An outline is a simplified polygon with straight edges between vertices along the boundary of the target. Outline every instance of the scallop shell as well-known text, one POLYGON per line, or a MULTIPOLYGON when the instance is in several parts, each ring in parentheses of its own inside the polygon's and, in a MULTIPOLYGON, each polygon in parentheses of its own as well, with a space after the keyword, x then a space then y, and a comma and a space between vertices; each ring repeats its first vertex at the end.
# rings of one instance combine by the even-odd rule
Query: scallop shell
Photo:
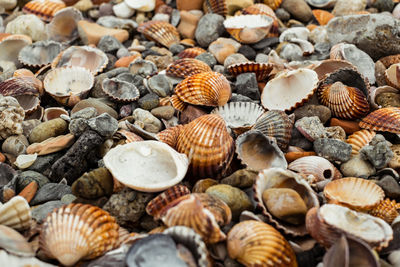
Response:
POLYGON ((352 146, 352 150, 351 154, 352 156, 357 155, 359 154, 359 150, 365 146, 369 144, 369 143, 373 138, 376 134, 374 131, 366 130, 361 130, 356 132, 349 136, 346 142, 352 146))
POLYGON ((175 61, 167 67, 166 72, 167 75, 175 77, 183 78, 183 79, 189 76, 203 72, 208 72, 212 71, 210 67, 205 63, 202 61, 192 58, 182 58, 184 59, 179 59, 175 61))
POLYGON ((194 58, 201 54, 206 53, 207 51, 200 47, 195 47, 191 48, 188 48, 182 51, 178 54, 178 57, 182 59, 183 58, 194 58))
POLYGON ((178 139, 178 137, 183 126, 184 125, 176 125, 178 126, 168 128, 158 133, 157 136, 159 139, 161 141, 171 146, 171 147, 175 147, 177 143, 178 139))
POLYGON ((60 43, 52 41, 38 41, 21 49, 19 53, 18 59, 21 63, 30 67, 40 67, 48 64, 52 62, 57 55, 61 52, 62 47, 60 43))
POLYGON ((227 14, 227 5, 226 0, 204 0, 203 5, 203 9, 205 13, 214 13, 218 14, 222 16, 226 16, 227 14))
POLYGON ((375 131, 385 131, 395 133, 400 133, 400 108, 392 107, 383 108, 376 110, 372 112, 362 119, 362 121, 358 124, 362 128, 367 129, 375 131))
POLYGON ((321 80, 324 76, 337 71, 343 68, 351 68, 356 69, 356 67, 348 61, 335 59, 328 59, 322 61, 312 69, 318 74, 318 79, 320 79, 321 80))
POLYGON ((16 196, 4 204, 0 204, 0 224, 10 227, 17 230, 25 230, 31 226, 31 221, 32 217, 29 205, 25 198, 20 196, 16 196))
POLYGON ((178 97, 178 98, 184 102, 195 105, 212 106, 222 106, 227 103, 231 96, 231 90, 229 82, 222 74, 215 72, 203 72, 191 76, 185 79, 181 82, 175 87, 175 93, 178 97))
POLYGON ((246 62, 241 62, 243 63, 238 63, 230 65, 227 69, 229 73, 236 77, 240 74, 250 72, 254 72, 256 76, 257 81, 262 81, 267 80, 270 75, 270 74, 273 69, 273 65, 271 64, 266 63, 246 62))
POLYGON ((274 266, 297 267, 296 255, 287 240, 274 228, 266 223, 252 220, 246 220, 235 225, 229 232, 227 236, 227 247, 230 258, 236 260, 246 266, 274 266))
POLYGON ((255 129, 261 131, 264 135, 275 138, 279 147, 282 151, 286 151, 288 147, 291 136, 293 126, 294 122, 292 116, 288 116, 285 112, 277 110, 271 110, 266 112, 261 116, 257 120, 253 127, 255 129))
POLYGON ((44 110, 44 112, 43 121, 47 121, 58 118, 62 115, 70 116, 69 115, 68 110, 67 112, 64 108, 58 107, 51 107, 44 110))
POLYGON ((385 77, 387 84, 395 88, 400 89, 400 63, 398 63, 390 66, 385 72, 385 77))
POLYGON ((253 186, 254 194, 254 199, 257 204, 257 208, 262 210, 262 213, 267 216, 267 220, 279 230, 281 230, 286 234, 294 236, 303 236, 308 234, 305 224, 299 225, 295 225, 284 222, 272 216, 272 215, 267 209, 263 202, 262 195, 265 190, 269 188, 289 188, 294 190, 300 194, 306 205, 308 210, 314 207, 319 207, 319 202, 317 196, 310 186, 300 175, 293 172, 292 171, 279 168, 271 168, 260 171, 253 186))
POLYGON ((334 15, 329 12, 325 10, 317 9, 313 9, 312 12, 314 17, 321 26, 328 24, 329 21, 333 18, 334 18, 334 15))
POLYGON ((282 1, 283 0, 263 0, 264 5, 265 4, 274 10, 275 10, 281 5, 282 1))
POLYGON ((399 204, 397 204, 395 200, 394 200, 387 199, 383 200, 376 206, 367 212, 371 215, 382 219, 388 223, 388 224, 392 224, 395 218, 399 216, 400 215, 398 211, 396 210, 400 208, 399 204))
POLYGON ((117 78, 113 78, 109 79, 107 78, 103 80, 102 85, 103 92, 112 99, 117 102, 128 103, 132 102, 138 99, 140 95, 139 89, 132 83, 127 82, 119 79, 117 78))
POLYGON ((86 46, 72 46, 61 52, 53 61, 52 66, 53 69, 65 66, 82 67, 88 69, 95 75, 101 72, 107 66, 108 62, 108 58, 106 54, 102 51, 94 47, 86 46))
POLYGON ((138 32, 142 33, 149 39, 159 43, 169 48, 172 44, 178 44, 180 41, 179 32, 174 26, 167 22, 163 21, 150 21, 140 25, 137 29, 138 32))
POLYGON ((378 61, 380 62, 387 68, 394 64, 400 63, 400 54, 395 54, 397 55, 390 55, 379 59, 378 61))
POLYGON ((137 142, 138 141, 143 141, 144 139, 138 135, 132 132, 123 129, 119 129, 113 136, 114 141, 115 139, 118 140, 125 139, 125 143, 137 142))
POLYGON ((55 13, 53 18, 50 23, 46 27, 47 33, 49 40, 53 40, 59 42, 71 42, 79 37, 77 26, 78 22, 83 19, 82 13, 77 9, 73 7, 67 7, 55 13))
POLYGON ((264 108, 271 110, 272 109, 287 111, 290 111, 300 106, 312 96, 317 88, 318 76, 316 72, 312 70, 301 68, 298 69, 282 73, 268 82, 263 91, 261 97, 261 102, 264 108))
POLYGON ((3 37, 5 38, 0 38, 0 60, 5 61, 10 61, 14 62, 17 66, 20 64, 18 60, 18 56, 21 49, 28 45, 32 44, 32 40, 29 36, 25 35, 19 35, 15 34, 17 35, 10 35, 3 37))
POLYGON ((306 0, 307 3, 312 6, 319 8, 325 8, 325 9, 334 7, 334 4, 335 6, 337 0, 306 0))
POLYGON ((36 0, 28 2, 23 8, 22 11, 29 14, 33 14, 37 16, 44 21, 49 22, 51 21, 56 12, 66 7, 66 5, 63 1, 49 0, 36 0))
POLYGON ((319 182, 324 181, 328 179, 331 180, 335 180, 343 177, 340 172, 331 162, 326 159, 322 157, 316 156, 307 156, 298 159, 294 161, 289 164, 288 169, 296 172, 304 176, 310 185, 314 185, 319 182))
POLYGON ((242 10, 242 13, 246 15, 246 14, 259 15, 266 15, 272 18, 273 20, 273 24, 268 35, 268 37, 278 37, 279 33, 279 24, 278 19, 275 14, 275 13, 272 8, 265 4, 259 4, 261 3, 257 4, 256 4, 249 6, 242 10))
POLYGON ((262 107, 257 104, 250 102, 230 102, 221 107, 215 109, 210 113, 214 114, 218 114, 224 119, 227 126, 232 129, 238 135, 248 130, 255 124, 257 119, 263 114, 264 110, 262 107))
POLYGON ((102 255, 106 252, 115 248, 118 243, 118 225, 114 217, 110 216, 106 211, 94 206, 86 204, 69 204, 61 207, 48 214, 42 226, 39 238, 39 244, 41 249, 48 257, 57 259, 61 264, 69 266, 75 265, 79 260, 92 259, 102 255))
POLYGON ((60 103, 64 105, 73 106, 87 95, 92 87, 94 83, 94 77, 92 73, 88 69, 81 67, 64 67, 60 68, 56 68, 47 74, 44 80, 44 87, 46 92, 48 93, 60 103))
POLYGON ((37 96, 31 95, 15 95, 17 96, 13 96, 18 102, 25 112, 25 116, 30 115, 40 108, 40 100, 37 96))
POLYGON ((374 183, 368 180, 360 178, 355 178, 352 177, 348 178, 344 178, 332 181, 327 184, 324 189, 324 195, 328 201, 328 203, 341 205, 346 206, 352 209, 360 211, 366 211, 373 208, 379 204, 384 198, 385 194, 381 187, 374 183))

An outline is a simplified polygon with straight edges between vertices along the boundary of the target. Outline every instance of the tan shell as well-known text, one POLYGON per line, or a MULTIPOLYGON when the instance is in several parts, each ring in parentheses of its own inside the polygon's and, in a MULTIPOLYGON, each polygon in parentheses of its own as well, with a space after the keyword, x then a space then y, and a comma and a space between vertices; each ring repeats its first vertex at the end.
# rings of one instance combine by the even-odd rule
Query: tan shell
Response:
POLYGON ((362 128, 367 129, 375 131, 385 131, 395 133, 400 133, 400 108, 392 107, 383 108, 376 110, 372 112, 362 119, 362 121, 358 124, 362 128))
POLYGON ((328 59, 322 61, 313 68, 313 69, 318 75, 318 79, 322 79, 325 75, 332 73, 340 69, 345 68, 352 68, 356 69, 356 67, 348 61, 335 59, 328 59))
POLYGON ((150 21, 140 25, 137 29, 138 32, 142 33, 149 39, 159 43, 169 48, 172 44, 177 44, 180 42, 180 38, 178 30, 174 26, 167 22, 161 21, 150 21))
POLYGON ((68 7, 63 9, 62 9, 55 13, 53 18, 49 24, 47 24, 47 32, 49 39, 59 42, 71 42, 75 40, 75 39, 79 37, 77 27, 78 22, 83 19, 82 13, 77 9, 73 7, 68 7))
POLYGON ((398 89, 400 89, 400 63, 398 63, 391 65, 385 72, 385 78, 388 85, 398 89))
POLYGON ((203 5, 203 9, 205 13, 214 13, 218 14, 222 16, 226 16, 227 14, 227 5, 226 0, 204 0, 203 5))
POLYGON ((170 64, 166 70, 166 74, 170 76, 176 77, 183 78, 183 79, 189 76, 203 72, 208 72, 212 71, 210 67, 205 63, 202 61, 196 59, 190 58, 182 58, 184 59, 179 59, 170 64))
POLYGON ((275 229, 271 226, 265 223, 252 220, 248 220, 236 224, 229 232, 227 238, 227 247, 230 258, 234 259, 246 266, 274 266, 297 267, 296 255, 287 240, 275 229))
POLYGON ((61 207, 48 214, 43 224, 39 238, 40 247, 47 256, 51 258, 56 258, 61 264, 69 266, 75 265, 80 259, 93 259, 116 247, 118 243, 118 229, 119 227, 114 218, 109 215, 106 211, 94 206, 86 204, 69 204, 61 207))
POLYGON ((182 125, 176 125, 178 126, 168 128, 158 133, 157 136, 159 139, 161 141, 171 146, 171 147, 175 147, 177 143, 179 135, 181 130, 184 126, 182 125))
POLYGON ((244 14, 263 15, 267 15, 273 19, 273 24, 268 35, 268 37, 278 37, 279 33, 279 24, 278 19, 275 14, 275 13, 271 7, 265 4, 258 3, 247 7, 241 11, 244 14))
POLYGON ((18 56, 21 49, 28 45, 32 44, 32 40, 29 36, 25 35, 21 35, 15 34, 17 35, 9 35, 0 38, 0 60, 9 61, 13 61, 16 65, 20 64, 18 60, 18 56))
POLYGON ((25 198, 20 196, 16 196, 4 204, 0 204, 0 224, 10 227, 17 230, 25 230, 31 226, 31 221, 32 217, 29 205, 25 198))
POLYGON ((377 103, 378 96, 379 96, 384 93, 387 93, 400 94, 400 89, 397 89, 393 87, 386 85, 382 86, 380 86, 376 88, 371 87, 370 98, 370 103, 373 108, 378 109, 383 107, 387 107, 390 105, 386 106, 382 106, 377 103))
POLYGON ((359 154, 359 150, 365 146, 369 144, 369 143, 373 138, 376 134, 374 131, 366 130, 361 130, 354 133, 347 138, 346 143, 350 144, 352 146, 352 150, 351 154, 352 156, 357 155, 359 154))
POLYGON ((238 63, 230 65, 227 69, 232 75, 236 77, 240 74, 250 72, 254 72, 256 76, 257 81, 263 81, 267 79, 273 69, 273 65, 271 64, 265 63, 245 62, 241 62, 243 63, 238 63))
POLYGON ((51 107, 44 110, 43 121, 47 121, 58 118, 62 115, 64 115, 69 116, 69 115, 68 111, 63 108, 59 107, 51 107))
POLYGON ((37 0, 36 0, 28 2, 22 9, 25 13, 32 14, 33 14, 37 16, 41 19, 47 22, 51 21, 55 13, 60 10, 66 7, 66 5, 64 2, 60 1, 44 0, 45 1, 37 0))
POLYGON ((200 47, 195 47, 191 48, 188 48, 182 51, 178 54, 178 57, 182 59, 183 58, 194 58, 201 54, 206 53, 207 51, 200 47))
POLYGON ((37 155, 45 155, 63 150, 64 149, 71 146, 74 143, 75 139, 73 134, 68 134, 66 135, 60 135, 56 137, 51 137, 40 143, 34 143, 28 146, 26 150, 27 155, 28 154, 32 154, 37 153, 37 155))
POLYGON ((394 200, 386 199, 384 200, 383 200, 376 206, 372 209, 368 211, 369 214, 376 217, 380 218, 387 222, 388 224, 392 224, 395 218, 399 216, 400 215, 398 211, 396 210, 400 208, 400 205, 394 200))

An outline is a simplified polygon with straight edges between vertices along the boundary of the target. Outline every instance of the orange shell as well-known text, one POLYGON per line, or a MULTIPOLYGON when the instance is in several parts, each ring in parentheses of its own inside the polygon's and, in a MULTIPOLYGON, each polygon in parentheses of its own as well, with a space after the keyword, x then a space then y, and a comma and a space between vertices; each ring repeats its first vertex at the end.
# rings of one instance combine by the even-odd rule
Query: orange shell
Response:
POLYGON ((242 62, 242 63, 233 64, 227 67, 228 70, 232 75, 236 77, 240 74, 250 72, 254 72, 258 81, 263 81, 267 79, 273 69, 273 65, 272 64, 264 63, 246 62, 242 62))
POLYGON ((172 76, 182 78, 186 78, 189 76, 203 72, 208 72, 212 71, 210 67, 205 63, 202 61, 192 58, 182 58, 184 59, 179 59, 175 61, 167 67, 166 72, 166 74, 172 76))
POLYGON ((397 201, 394 200, 386 199, 381 201, 378 205, 371 210, 368 211, 369 214, 373 216, 378 217, 390 224, 394 221, 394 219, 400 215, 398 211, 396 210, 400 208, 400 205, 395 202, 397 201))
POLYGON ((400 108, 394 107, 389 107, 387 108, 383 108, 376 110, 372 112, 362 119, 362 120, 359 124, 360 127, 366 129, 377 131, 385 131, 395 133, 400 133, 400 108))
POLYGON ((179 111, 183 112, 188 105, 188 104, 184 102, 176 95, 172 95, 169 99, 169 101, 174 108, 179 111))
POLYGON ((359 150, 368 144, 373 138, 376 134, 374 131, 366 130, 365 129, 356 132, 349 136, 346 142, 352 146, 352 150, 351 155, 355 155, 359 154, 359 150))
POLYGON ((207 51, 200 47, 191 47, 193 48, 188 48, 179 53, 178 56, 180 58, 194 58, 201 54, 206 53, 207 51))
POLYGON ((28 2, 22 9, 25 13, 32 14, 33 14, 37 16, 41 19, 47 22, 50 22, 56 12, 66 7, 65 3, 61 1, 56 1, 46 0, 42 1, 38 0, 28 2))
POLYGON ((325 10, 318 9, 314 9, 312 12, 315 18, 318 22, 320 25, 324 25, 328 24, 329 21, 333 18, 334 18, 334 15, 329 12, 325 10))
POLYGON ((272 8, 265 4, 258 3, 250 6, 244 9, 243 10, 243 14, 263 15, 266 15, 270 17, 274 20, 273 24, 268 35, 268 37, 277 37, 279 34, 279 30, 278 32, 279 26, 278 19, 275 14, 272 8))
POLYGON ((175 147, 178 140, 178 137, 182 128, 185 127, 182 125, 176 125, 178 126, 168 128, 158 133, 157 136, 159 139, 161 141, 167 144, 172 147, 175 147))
POLYGON ((140 25, 137 29, 138 32, 142 33, 149 39, 159 43, 169 48, 172 44, 177 44, 180 42, 180 38, 178 30, 174 26, 167 22, 161 21, 150 21, 140 25))
POLYGON ((282 1, 283 0, 263 0, 264 4, 265 4, 270 7, 274 10, 275 10, 281 5, 282 1))
POLYGON ((206 13, 214 13, 218 14, 222 16, 226 16, 227 14, 227 5, 226 0, 205 0, 203 4, 203 9, 205 12, 206 13))

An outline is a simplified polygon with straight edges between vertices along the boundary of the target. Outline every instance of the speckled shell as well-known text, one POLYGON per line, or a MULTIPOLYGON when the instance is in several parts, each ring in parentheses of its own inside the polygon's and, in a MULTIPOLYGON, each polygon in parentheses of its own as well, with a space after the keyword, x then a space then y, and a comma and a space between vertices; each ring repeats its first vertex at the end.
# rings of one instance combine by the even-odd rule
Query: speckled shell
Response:
POLYGON ((177 44, 180 42, 180 38, 178 30, 174 26, 167 22, 161 21, 150 21, 140 25, 137 29, 138 32, 142 33, 149 39, 159 43, 169 48, 172 44, 177 44))
POLYGON ((208 72, 212 71, 210 67, 205 63, 202 61, 192 58, 182 58, 184 59, 179 59, 175 61, 167 67, 166 72, 167 75, 175 77, 183 78, 183 79, 188 77, 189 76, 203 72, 208 72))
POLYGON ((215 72, 203 72, 191 76, 185 79, 181 82, 175 87, 175 93, 179 99, 187 103, 196 105, 211 106, 222 106, 227 103, 231 96, 231 90, 229 82, 222 74, 215 72))
POLYGON ((43 0, 35 0, 27 3, 23 8, 23 12, 30 14, 33 14, 37 16, 44 21, 49 22, 53 17, 56 12, 66 7, 65 3, 61 1, 43 0))
POLYGON ((324 25, 328 24, 329 21, 333 18, 334 18, 334 15, 329 12, 325 10, 318 9, 314 9, 312 12, 314 17, 320 25, 324 25))
POLYGON ((376 134, 374 131, 366 130, 361 130, 356 132, 349 136, 346 142, 352 146, 352 150, 351 155, 358 155, 360 149, 369 144, 369 143, 373 138, 376 134))
POLYGON ((329 182, 324 189, 324 195, 328 201, 328 203, 341 205, 346 206, 352 209, 360 211, 367 211, 378 205, 384 198, 385 194, 381 187, 374 183, 368 180, 360 178, 348 177, 329 182))
POLYGON ((77 23, 83 19, 82 13, 77 9, 73 7, 67 7, 57 12, 49 24, 47 24, 47 32, 49 40, 53 40, 59 42, 71 42, 78 38, 79 36, 77 28, 77 23))
POLYGON ((193 48, 188 48, 180 52, 178 55, 179 58, 194 58, 201 54, 206 53, 207 51, 200 47, 191 47, 193 48))
POLYGON ((18 60, 23 64, 32 67, 40 67, 48 64, 52 62, 57 55, 61 52, 62 46, 60 43, 52 41, 38 41, 21 49, 19 53, 18 60))
POLYGON ((395 202, 397 201, 394 200, 387 199, 383 200, 376 206, 367 212, 371 215, 382 219, 391 225, 394 220, 394 219, 400 215, 398 211, 396 210, 400 208, 400 205, 395 202))
POLYGON ((366 129, 377 131, 385 131, 395 133, 400 133, 400 108, 392 107, 383 108, 376 110, 372 112, 362 119, 362 120, 359 124, 360 127, 366 129))
POLYGON ((318 79, 320 79, 320 80, 325 77, 324 76, 337 71, 343 68, 350 68, 357 69, 354 65, 349 62, 345 60, 332 59, 328 59, 322 61, 312 69, 318 74, 318 79))
POLYGON ((249 14, 258 15, 256 14, 262 15, 266 15, 270 17, 274 20, 272 26, 268 35, 268 37, 277 37, 279 34, 279 30, 278 32, 279 26, 278 19, 275 14, 272 8, 265 4, 258 3, 260 4, 255 4, 245 8, 242 11, 243 14, 249 14))
POLYGON ((106 211, 94 206, 86 204, 69 204, 61 207, 48 214, 42 226, 39 238, 39 244, 41 249, 48 257, 57 259, 61 264, 69 266, 75 265, 80 259, 92 259, 100 256, 110 250, 115 248, 118 243, 119 227, 114 217, 110 216, 106 211))
POLYGON ((138 99, 140 95, 139 89, 132 83, 127 82, 119 79, 117 78, 113 78, 109 79, 107 78, 103 80, 102 85, 103 92, 112 99, 117 102, 128 103, 132 102, 138 99))
POLYGON ((214 13, 218 14, 222 16, 226 16, 227 14, 227 5, 226 0, 205 0, 203 3, 203 9, 205 13, 214 13))
POLYGON ((37 96, 41 93, 40 90, 43 90, 41 81, 33 77, 12 77, 0 83, 0 93, 4 96, 28 95, 32 95, 37 96))
POLYGON ((10 227, 17 230, 25 230, 31 226, 31 221, 32 217, 30 207, 26 199, 20 196, 16 196, 4 204, 0 204, 0 224, 10 227))
POLYGON ((296 172, 304 176, 307 181, 310 185, 314 185, 319 182, 329 179, 333 180, 337 179, 342 178, 342 174, 340 172, 331 162, 326 159, 322 157, 316 156, 308 156, 297 159, 289 164, 288 169, 296 172))
POLYGON ((171 146, 171 147, 175 147, 178 140, 178 137, 182 128, 185 127, 182 125, 176 125, 178 126, 168 128, 158 133, 157 136, 159 139, 161 141, 171 146))
POLYGON ((246 266, 257 267, 255 266, 293 267, 297 267, 296 255, 287 240, 273 227, 265 223, 252 220, 246 220, 235 225, 229 232, 227 236, 227 247, 230 258, 234 259, 246 266))
POLYGON ((292 171, 279 168, 271 168, 263 170, 259 173, 253 186, 254 194, 254 199, 257 205, 257 209, 261 210, 263 214, 267 217, 268 222, 278 229, 291 236, 304 236, 308 234, 305 223, 302 225, 295 225, 284 222, 274 217, 267 209, 263 202, 262 195, 265 190, 269 188, 291 188, 300 194, 306 205, 308 210, 314 207, 319 207, 319 203, 317 195, 310 186, 300 175, 293 172, 292 171))
POLYGON ((0 93, 0 140, 3 140, 12 135, 17 135, 23 133, 22 122, 25 116, 23 108, 19 105, 18 101, 14 98, 9 96, 3 97, 0 93))
POLYGON ((288 116, 284 111, 276 110, 271 110, 266 112, 261 116, 257 120, 253 128, 260 131, 267 136, 274 137, 276 140, 279 147, 282 151, 286 151, 288 147, 291 136, 294 120, 293 116, 288 116))
POLYGON ((264 63, 246 62, 242 62, 242 63, 233 64, 229 66, 228 65, 227 71, 228 69, 229 73, 236 77, 240 74, 250 72, 254 72, 256 76, 257 81, 262 81, 267 80, 270 74, 273 69, 273 65, 272 64, 264 63))
POLYGON ((264 4, 265 4, 274 10, 275 10, 281 5, 282 1, 283 0, 263 0, 264 4))

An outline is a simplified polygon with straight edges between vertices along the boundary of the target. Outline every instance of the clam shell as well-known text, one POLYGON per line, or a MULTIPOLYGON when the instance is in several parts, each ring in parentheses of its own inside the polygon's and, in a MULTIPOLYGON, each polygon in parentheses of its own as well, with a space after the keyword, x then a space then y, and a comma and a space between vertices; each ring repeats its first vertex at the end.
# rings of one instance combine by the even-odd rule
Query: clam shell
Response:
POLYGON ((398 63, 391 65, 385 72, 385 78, 388 85, 398 89, 400 89, 400 63, 398 63))
POLYGON ((230 65, 227 69, 229 73, 236 77, 240 74, 250 72, 254 72, 256 76, 257 81, 262 81, 267 80, 270 75, 270 74, 273 69, 273 65, 271 64, 265 63, 245 62, 241 62, 243 63, 238 63, 230 65))
POLYGON ((18 56, 21 49, 28 45, 32 44, 32 40, 29 36, 25 35, 9 35, 3 38, 0 38, 0 60, 5 61, 10 61, 14 62, 17 66, 20 64, 18 60, 18 56))
POLYGON ((174 26, 167 22, 161 21, 150 21, 140 25, 137 29, 138 32, 142 33, 149 39, 159 43, 169 48, 172 44, 177 44, 180 42, 180 38, 178 30, 174 26))
POLYGON ((59 42, 71 42, 78 38, 79 36, 77 28, 77 23, 83 19, 82 13, 77 9, 73 7, 68 7, 63 9, 62 9, 55 13, 53 18, 50 23, 46 27, 47 33, 49 40, 53 40, 59 42))
POLYGON ((269 110, 273 109, 286 111, 290 111, 300 106, 312 96, 317 88, 318 76, 316 72, 308 69, 302 68, 282 73, 273 79, 269 81, 263 90, 261 97, 261 102, 264 108, 269 110))
POLYGON ((101 72, 107 66, 108 62, 108 58, 104 52, 94 47, 86 46, 71 46, 65 50, 60 53, 53 61, 51 65, 53 69, 65 66, 82 67, 88 69, 95 75, 101 72))
POLYGON ((377 109, 382 108, 376 101, 379 95, 383 93, 389 93, 400 94, 400 90, 390 86, 385 85, 374 89, 371 86, 370 99, 370 103, 372 107, 377 109))
POLYGON ((253 129, 261 131, 264 135, 275 138, 277 143, 279 147, 282 151, 286 151, 288 147, 294 122, 292 118, 282 111, 276 110, 271 110, 266 112, 261 116, 257 120, 253 127, 253 129))
POLYGON ((40 67, 48 64, 52 62, 57 55, 61 52, 62 46, 60 43, 52 41, 38 41, 21 49, 19 53, 18 59, 21 63, 30 67, 40 67))
POLYGON ((192 58, 182 58, 184 59, 179 59, 175 61, 167 67, 166 72, 167 75, 175 77, 183 78, 183 79, 189 76, 203 72, 208 72, 212 71, 210 67, 205 63, 202 61, 192 58))
POLYGON ((296 255, 287 240, 274 228, 266 223, 252 220, 248 220, 236 224, 229 232, 227 236, 227 247, 230 258, 234 259, 246 266, 276 266, 297 267, 296 255))
POLYGON ((387 199, 383 200, 376 206, 367 212, 371 215, 382 219, 388 223, 388 224, 392 224, 395 218, 399 216, 400 215, 398 211, 397 210, 400 206, 396 202, 395 200, 394 200, 387 199))
POLYGON ((269 188, 289 188, 294 190, 300 194, 306 205, 308 210, 314 207, 319 207, 319 202, 317 196, 310 186, 300 175, 288 170, 277 168, 271 168, 260 171, 253 186, 254 194, 254 199, 257 204, 257 208, 262 210, 262 213, 267 217, 268 221, 278 229, 289 235, 296 236, 303 236, 308 234, 305 224, 301 225, 295 225, 284 222, 272 216, 272 215, 267 209, 263 202, 262 195, 265 190, 269 188))
POLYGON ((15 95, 17 96, 13 96, 18 102, 20 106, 24 109, 25 113, 25 115, 29 115, 35 112, 40 106, 40 100, 37 96, 31 95, 15 95))
POLYGON ((268 35, 268 37, 277 37, 279 34, 279 24, 278 19, 275 14, 275 13, 271 7, 265 4, 261 4, 259 3, 247 7, 241 11, 243 14, 262 15, 266 15, 272 18, 273 20, 273 24, 268 35))
POLYGON ((357 155, 359 154, 359 150, 365 146, 369 144, 369 143, 373 138, 376 134, 374 131, 366 130, 361 130, 356 132, 349 136, 346 142, 352 146, 352 150, 351 154, 352 156, 357 155))
MULTIPOLYGON (((30 257, 35 256, 35 252, 31 245, 26 240, 22 235, 13 229, 4 225, 0 225, 0 248, 4 249, 9 252, 18 256, 26 257, 30 257)), ((10 262, 7 261, 8 265, 10 262)))
POLYGON ((183 126, 184 125, 176 125, 178 126, 168 128, 158 133, 157 136, 159 139, 161 141, 171 146, 171 147, 175 147, 177 143, 178 139, 178 137, 183 126))
POLYGON ((324 76, 339 70, 343 68, 350 68, 357 69, 354 65, 349 62, 345 60, 332 59, 328 59, 322 61, 312 69, 318 74, 318 79, 320 79, 321 80, 324 76))
POLYGON ((44 112, 43 121, 47 121, 58 118, 62 115, 70 116, 69 115, 68 110, 67 112, 64 108, 58 107, 51 107, 44 110, 44 112))
POLYGON ((4 204, 0 204, 0 224, 10 227, 17 230, 25 230, 31 226, 31 221, 32 217, 29 205, 25 198, 20 196, 16 196, 4 204))
POLYGON ((342 178, 342 174, 340 172, 331 162, 326 159, 322 157, 316 156, 307 156, 298 159, 294 161, 289 164, 288 169, 296 172, 304 176, 310 185, 314 185, 317 183, 328 179, 333 180, 337 179, 342 178))
POLYGON ((265 4, 274 10, 275 10, 281 5, 282 1, 283 0, 263 0, 264 4, 265 4))
POLYGON ((29 14, 33 14, 37 16, 44 21, 49 22, 51 21, 56 12, 66 7, 66 5, 63 1, 49 0, 36 0, 28 2, 23 8, 22 11, 29 14))
POLYGON ((395 133, 400 133, 400 108, 392 107, 383 108, 376 110, 372 112, 362 119, 362 121, 358 124, 362 128, 367 129, 375 131, 385 131, 395 133))
POLYGON ((390 55, 379 59, 378 61, 380 62, 387 68, 394 64, 400 63, 400 54, 395 54, 397 55, 390 55))
POLYGON ((337 0, 306 0, 307 3, 312 6, 319 8, 331 8, 335 5, 337 0))
POLYGON ((107 212, 97 207, 91 205, 75 204, 69 204, 61 207, 48 214, 42 226, 39 238, 39 244, 41 249, 48 257, 57 259, 61 264, 69 266, 75 265, 79 260, 86 259, 93 259, 116 247, 118 243, 118 225, 114 217, 110 216, 107 212))
POLYGON ((195 47, 191 48, 188 48, 182 51, 178 54, 178 57, 182 59, 183 58, 194 58, 201 54, 206 53, 207 51, 200 47, 195 47))
POLYGON ((204 0, 203 5, 203 9, 205 13, 214 13, 218 14, 222 16, 226 16, 227 14, 227 5, 226 0, 204 0))
POLYGON ((321 26, 328 24, 329 21, 333 18, 334 18, 334 15, 329 12, 325 10, 317 9, 313 9, 312 12, 314 17, 321 26))
POLYGON ((117 102, 128 103, 132 102, 138 99, 140 95, 139 89, 132 83, 127 82, 119 79, 117 78, 113 78, 109 79, 107 78, 103 80, 102 85, 103 92, 112 99, 117 102))

